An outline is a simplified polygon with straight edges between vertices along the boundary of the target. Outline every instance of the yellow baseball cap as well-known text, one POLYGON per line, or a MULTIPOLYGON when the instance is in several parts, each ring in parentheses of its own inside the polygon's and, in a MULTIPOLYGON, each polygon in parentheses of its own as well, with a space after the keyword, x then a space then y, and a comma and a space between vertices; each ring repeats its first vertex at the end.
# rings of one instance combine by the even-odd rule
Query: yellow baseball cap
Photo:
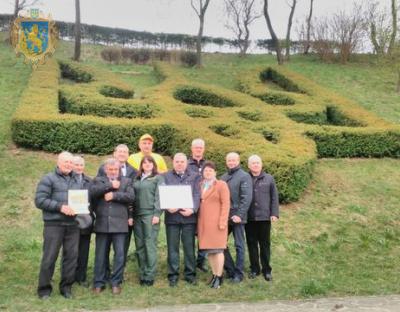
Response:
POLYGON ((153 137, 149 134, 145 134, 141 136, 139 140, 139 142, 145 140, 149 140, 153 142, 154 142, 153 137))

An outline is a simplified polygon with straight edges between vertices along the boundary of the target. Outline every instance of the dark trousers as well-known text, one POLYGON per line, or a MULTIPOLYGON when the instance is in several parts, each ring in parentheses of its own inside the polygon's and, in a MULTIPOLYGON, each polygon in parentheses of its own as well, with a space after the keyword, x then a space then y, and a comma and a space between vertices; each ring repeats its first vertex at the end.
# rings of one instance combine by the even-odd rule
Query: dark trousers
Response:
POLYGON ((39 296, 50 295, 52 291, 51 281, 54 273, 56 263, 60 249, 62 248, 61 279, 59 285, 60 293, 69 292, 75 279, 75 274, 77 262, 78 252, 79 236, 80 232, 78 227, 74 225, 69 226, 55 225, 44 225, 43 236, 44 240, 43 245, 43 254, 41 262, 38 287, 37 291, 39 296))
POLYGON ((80 234, 78 256, 76 273, 75 277, 75 281, 78 282, 85 282, 87 278, 87 271, 89 255, 90 243, 91 238, 91 234, 80 234))
POLYGON ((122 283, 125 264, 125 247, 126 233, 96 233, 95 263, 94 272, 94 287, 104 287, 107 281, 107 278, 106 274, 110 248, 111 244, 112 244, 114 252, 113 268, 109 280, 112 286, 118 286, 122 283))
POLYGON ((232 223, 230 222, 228 226, 228 240, 230 234, 233 233, 235 250, 236 250, 236 265, 228 248, 224 251, 225 260, 224 267, 227 273, 228 277, 234 277, 236 276, 242 279, 244 275, 245 246, 245 242, 244 225, 239 223, 232 223))
POLYGON ((196 224, 166 224, 166 230, 168 253, 168 280, 174 280, 178 279, 179 275, 179 262, 180 264, 179 252, 180 242, 182 241, 184 257, 184 278, 187 280, 192 280, 196 275, 195 245, 195 238, 196 224))
POLYGON ((246 236, 249 253, 250 266, 251 272, 260 273, 260 260, 261 262, 262 274, 271 273, 272 269, 270 265, 270 241, 271 221, 250 221, 245 225, 246 236))
POLYGON ((198 246, 197 249, 198 249, 197 254, 197 258, 196 262, 198 266, 202 266, 204 265, 207 258, 207 252, 203 250, 200 250, 198 246))

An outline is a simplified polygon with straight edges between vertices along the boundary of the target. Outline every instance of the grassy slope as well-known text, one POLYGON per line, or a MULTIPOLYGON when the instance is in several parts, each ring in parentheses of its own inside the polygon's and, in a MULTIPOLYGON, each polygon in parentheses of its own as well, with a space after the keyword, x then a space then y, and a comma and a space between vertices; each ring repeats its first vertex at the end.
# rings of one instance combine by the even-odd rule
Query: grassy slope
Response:
MULTIPOLYGON (((204 284, 209 274, 200 274, 200 286, 190 287, 181 283, 178 289, 169 289, 165 280, 166 268, 166 248, 164 230, 160 234, 160 252, 159 277, 155 288, 143 289, 137 283, 136 264, 131 260, 126 271, 126 283, 121 297, 111 299, 109 292, 96 298, 86 289, 73 287, 77 300, 66 301, 57 295, 58 266, 55 277, 55 293, 50 302, 42 302, 36 299, 35 291, 41 254, 41 240, 42 223, 40 213, 33 205, 33 196, 36 184, 41 175, 53 168, 54 155, 13 148, 10 141, 10 118, 29 76, 29 69, 14 58, 9 48, 0 43, 0 136, 1 140, 0 161, 0 225, 1 229, 0 242, 0 310, 45 310, 98 309, 152 306, 162 304, 193 303, 242 300, 259 300, 273 298, 296 298, 312 296, 361 294, 379 294, 400 293, 400 272, 395 268, 399 257, 400 213, 397 206, 400 201, 400 160, 385 159, 379 160, 320 160, 316 168, 315 179, 301 201, 282 208, 281 220, 273 229, 273 252, 274 284, 268 285, 261 279, 245 282, 238 286, 226 285, 217 292, 209 290, 204 284)), ((239 65, 235 57, 212 56, 206 58, 206 67, 199 72, 185 69, 184 73, 197 80, 221 84, 227 87, 233 87, 232 73, 237 72, 236 67, 244 68, 264 61, 262 57, 241 61, 239 65)), ((309 72, 322 71, 326 77, 343 76, 347 79, 362 67, 349 71, 296 58, 291 66, 309 72)), ((89 174, 93 175, 101 159, 94 156, 87 156, 89 174)), ((377 96, 369 99, 376 104, 385 93, 380 87, 374 91, 377 96)), ((359 91, 339 90, 361 98, 364 83, 360 83, 359 91)), ((150 72, 142 81, 142 87, 153 84, 150 72)), ((122 71, 149 71, 147 67, 133 69, 124 67, 122 71)), ((330 83, 333 89, 341 89, 334 78, 330 83)), ((93 254, 90 261, 89 276, 92 276, 93 254)), ((388 116, 395 115, 393 110, 388 116)), ((113 70, 122 70, 116 66, 113 70)))

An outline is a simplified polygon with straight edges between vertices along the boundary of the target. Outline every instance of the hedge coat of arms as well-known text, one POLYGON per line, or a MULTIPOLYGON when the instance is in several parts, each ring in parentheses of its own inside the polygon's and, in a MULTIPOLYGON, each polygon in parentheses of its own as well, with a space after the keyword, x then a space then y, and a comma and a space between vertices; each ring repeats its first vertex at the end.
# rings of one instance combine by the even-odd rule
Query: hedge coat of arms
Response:
POLYGON ((55 51, 55 47, 58 37, 54 21, 48 16, 47 18, 40 12, 36 8, 29 11, 30 15, 27 17, 23 15, 18 17, 14 22, 12 29, 12 34, 11 36, 13 45, 18 56, 22 54, 25 58, 25 63, 31 63, 34 68, 41 64, 45 63, 47 57, 51 56, 55 51))

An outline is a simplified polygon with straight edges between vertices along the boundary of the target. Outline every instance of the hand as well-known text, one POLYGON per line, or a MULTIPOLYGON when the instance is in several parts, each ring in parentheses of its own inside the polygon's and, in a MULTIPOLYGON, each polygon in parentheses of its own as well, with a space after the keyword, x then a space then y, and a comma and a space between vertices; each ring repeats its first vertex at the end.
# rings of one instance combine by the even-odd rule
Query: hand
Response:
POLYGON ((275 222, 278 221, 278 217, 274 216, 271 216, 270 218, 271 222, 275 222))
POLYGON ((156 216, 153 216, 152 221, 152 225, 155 225, 159 223, 160 222, 160 218, 156 216))
POLYGON ((120 185, 120 181, 116 180, 112 180, 114 181, 111 181, 112 187, 114 189, 119 189, 120 185))
POLYGON ((168 209, 167 211, 170 213, 175 213, 179 210, 177 209, 168 209))
POLYGON ((133 218, 129 218, 128 220, 128 224, 129 226, 133 226, 134 222, 134 219, 133 218))
POLYGON ((66 205, 62 205, 61 208, 60 212, 68 216, 72 216, 76 215, 76 214, 72 208, 70 206, 66 205))
POLYGON ((113 193, 111 192, 109 192, 104 195, 104 199, 107 201, 111 201, 113 198, 113 193))
POLYGON ((241 223, 242 219, 238 216, 235 215, 231 217, 231 220, 235 223, 241 223))
POLYGON ((180 212, 180 214, 186 217, 188 217, 193 214, 193 210, 191 209, 182 209, 178 212, 180 212))

